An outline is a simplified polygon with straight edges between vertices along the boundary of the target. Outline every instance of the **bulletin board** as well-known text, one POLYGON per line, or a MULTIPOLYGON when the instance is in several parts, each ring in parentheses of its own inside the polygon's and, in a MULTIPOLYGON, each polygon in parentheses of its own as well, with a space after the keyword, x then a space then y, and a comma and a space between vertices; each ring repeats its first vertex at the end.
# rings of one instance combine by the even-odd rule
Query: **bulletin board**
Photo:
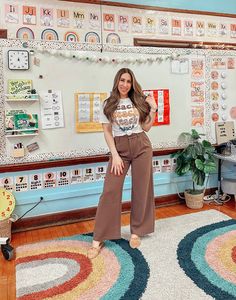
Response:
MULTIPOLYGON (((224 110, 220 108, 219 119, 224 114, 229 116, 228 120, 236 122, 229 112, 235 104, 235 93, 236 71, 235 67, 228 69, 226 64, 231 60, 236 58, 236 51, 192 49, 174 49, 146 47, 134 47, 113 45, 88 45, 76 43, 39 41, 0 40, 0 104, 1 108, 0 123, 0 134, 1 164, 61 159, 104 154, 109 152, 102 132, 98 131, 100 124, 94 126, 88 122, 89 129, 78 123, 78 110, 75 105, 78 100, 78 93, 83 93, 91 95, 100 94, 103 98, 111 92, 114 77, 119 68, 126 67, 132 69, 143 90, 167 90, 169 99, 169 124, 155 126, 147 133, 151 140, 154 150, 179 146, 178 137, 180 133, 194 128, 205 134, 208 141, 215 142, 215 122, 213 118, 212 81, 213 57, 223 57, 226 63, 225 69, 215 69, 218 73, 219 95, 227 94, 227 104, 224 110), (5 111, 10 109, 26 109, 29 113, 38 115, 38 135, 6 138, 5 133, 5 111), (42 129, 42 124, 40 95, 46 91, 58 91, 61 95, 64 121, 62 127, 42 129), (25 102, 11 102, 6 101, 8 79, 25 79, 32 80, 33 86, 39 96, 39 101, 25 102), (7 58, 8 49, 27 49, 30 54, 30 70, 14 71, 8 69, 7 58), (14 159, 11 155, 14 145, 20 142, 25 146, 37 143, 39 147, 31 152, 26 152, 24 157, 14 159), (222 83, 227 84, 227 90, 222 90, 222 83), (225 72, 226 78, 222 77, 225 72)), ((218 104, 221 106, 223 100, 219 99, 218 104)))

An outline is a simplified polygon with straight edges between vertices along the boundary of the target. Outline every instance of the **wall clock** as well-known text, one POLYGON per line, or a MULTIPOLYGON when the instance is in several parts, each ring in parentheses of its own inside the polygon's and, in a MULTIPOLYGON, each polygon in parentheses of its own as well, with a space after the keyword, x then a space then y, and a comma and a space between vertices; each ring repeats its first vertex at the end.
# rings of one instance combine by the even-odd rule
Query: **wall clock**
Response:
POLYGON ((28 70, 29 68, 29 52, 26 50, 9 50, 8 53, 8 68, 11 70, 28 70))
POLYGON ((15 207, 15 199, 12 193, 2 188, 0 188, 0 221, 9 218, 13 211, 15 207))

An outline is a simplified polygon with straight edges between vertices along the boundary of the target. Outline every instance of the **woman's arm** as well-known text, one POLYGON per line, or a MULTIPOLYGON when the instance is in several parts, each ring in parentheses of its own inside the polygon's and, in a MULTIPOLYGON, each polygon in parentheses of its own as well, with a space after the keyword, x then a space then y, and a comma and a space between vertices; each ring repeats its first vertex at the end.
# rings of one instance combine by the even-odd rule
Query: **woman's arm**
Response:
POLYGON ((145 122, 141 124, 142 129, 147 132, 150 130, 153 124, 155 118, 156 110, 155 111, 151 109, 149 114, 150 118, 148 117, 146 121, 145 122))
POLYGON ((146 121, 145 122, 141 124, 142 129, 147 132, 148 131, 150 130, 153 124, 155 117, 156 113, 157 105, 154 98, 152 96, 148 96, 145 101, 148 103, 151 109, 150 110, 149 116, 148 116, 146 121))
POLYGON ((103 123, 102 125, 106 142, 108 146, 112 156, 112 162, 111 173, 115 172, 114 173, 114 174, 119 176, 120 175, 123 173, 124 164, 121 158, 118 153, 115 145, 114 138, 112 134, 112 127, 110 123, 103 123))

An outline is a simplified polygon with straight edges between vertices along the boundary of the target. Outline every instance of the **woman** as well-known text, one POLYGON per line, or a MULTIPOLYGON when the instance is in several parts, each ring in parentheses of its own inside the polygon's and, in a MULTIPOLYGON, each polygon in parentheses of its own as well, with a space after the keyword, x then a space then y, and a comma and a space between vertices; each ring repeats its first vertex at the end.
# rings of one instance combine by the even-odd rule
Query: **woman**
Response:
POLYGON ((109 161, 102 194, 99 203, 96 215, 92 247, 88 251, 88 257, 91 259, 95 258, 100 252, 104 244, 104 240, 121 238, 121 211, 122 189, 126 174, 131 164, 132 188, 131 211, 130 222, 131 230, 130 247, 137 248, 141 243, 140 237, 153 232, 154 231, 155 213, 153 186, 152 157, 152 146, 147 136, 144 131, 149 131, 152 126, 157 108, 157 105, 153 97, 149 96, 145 97, 140 86, 131 70, 127 68, 122 68, 117 73, 115 77, 112 92, 110 97, 106 99, 101 110, 100 121, 103 127, 105 139, 111 153, 111 157, 109 161))

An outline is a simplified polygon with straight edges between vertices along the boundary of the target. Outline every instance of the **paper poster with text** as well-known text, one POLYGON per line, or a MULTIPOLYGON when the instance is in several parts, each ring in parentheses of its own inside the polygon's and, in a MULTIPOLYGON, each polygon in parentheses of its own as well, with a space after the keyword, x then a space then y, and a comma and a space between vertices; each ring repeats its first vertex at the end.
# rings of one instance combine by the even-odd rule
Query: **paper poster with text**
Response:
POLYGON ((10 23, 17 24, 19 21, 19 16, 18 5, 9 4, 5 4, 5 21, 6 23, 10 23))
POLYGON ((172 19, 172 35, 176 36, 180 36, 181 34, 181 20, 179 19, 172 19))
POLYGON ((156 23, 155 19, 150 17, 146 17, 145 20, 145 32, 148 33, 155 33, 156 31, 156 23))
POLYGON ((74 11, 73 14, 73 19, 74 23, 73 21, 74 28, 81 29, 83 29, 85 26, 85 12, 83 11, 74 11))
POLYGON ((27 191, 28 189, 28 175, 22 175, 18 176, 15 176, 14 179, 14 190, 17 192, 27 191))
POLYGON ((118 31, 123 32, 129 32, 129 17, 126 15, 118 15, 118 31))
POLYGON ((193 21, 191 20, 184 20, 184 35, 187 36, 193 36, 193 21))
POLYGON ((51 26, 52 28, 53 24, 53 9, 49 8, 41 8, 40 11, 40 22, 42 26, 51 26))
POLYGON ((236 38, 236 24, 230 24, 230 37, 232 38, 236 38))
POLYGON ((69 14, 69 10, 67 10, 57 9, 57 26, 59 27, 68 28, 70 24, 69 14))
POLYGON ((191 64, 191 77, 194 79, 203 79, 204 77, 204 60, 199 58, 200 59, 192 59, 191 64))
POLYGON ((192 81, 191 84, 191 98, 192 102, 204 102, 205 100, 205 85, 204 81, 192 81))
POLYGON ((139 33, 143 32, 143 30, 142 17, 138 16, 132 16, 132 32, 135 33, 139 33))
POLYGON ((35 173, 30 175, 29 176, 29 186, 30 190, 35 190, 42 189, 43 187, 43 177, 42 173, 35 173))
POLYGON ((23 6, 23 24, 28 25, 36 25, 36 7, 30 6, 23 6))
POLYGON ((115 29, 115 15, 113 14, 104 13, 103 16, 103 29, 106 31, 114 31, 115 29))
POLYGON ((200 106, 193 106, 191 107, 192 123, 192 127, 195 127, 204 126, 205 119, 204 114, 204 106, 202 105, 198 105, 200 106))
POLYGON ((159 33, 162 34, 166 34, 166 36, 169 32, 169 19, 164 17, 161 17, 159 20, 159 33))
POLYGON ((204 36, 205 34, 205 22, 203 21, 196 21, 196 35, 199 36, 204 36))
POLYGON ((167 89, 158 89, 156 90, 143 90, 143 91, 146 96, 150 95, 153 96, 157 104, 157 106, 158 112, 156 113, 154 121, 153 126, 165 125, 169 125, 170 123, 170 111, 169 94, 169 90, 167 89))

